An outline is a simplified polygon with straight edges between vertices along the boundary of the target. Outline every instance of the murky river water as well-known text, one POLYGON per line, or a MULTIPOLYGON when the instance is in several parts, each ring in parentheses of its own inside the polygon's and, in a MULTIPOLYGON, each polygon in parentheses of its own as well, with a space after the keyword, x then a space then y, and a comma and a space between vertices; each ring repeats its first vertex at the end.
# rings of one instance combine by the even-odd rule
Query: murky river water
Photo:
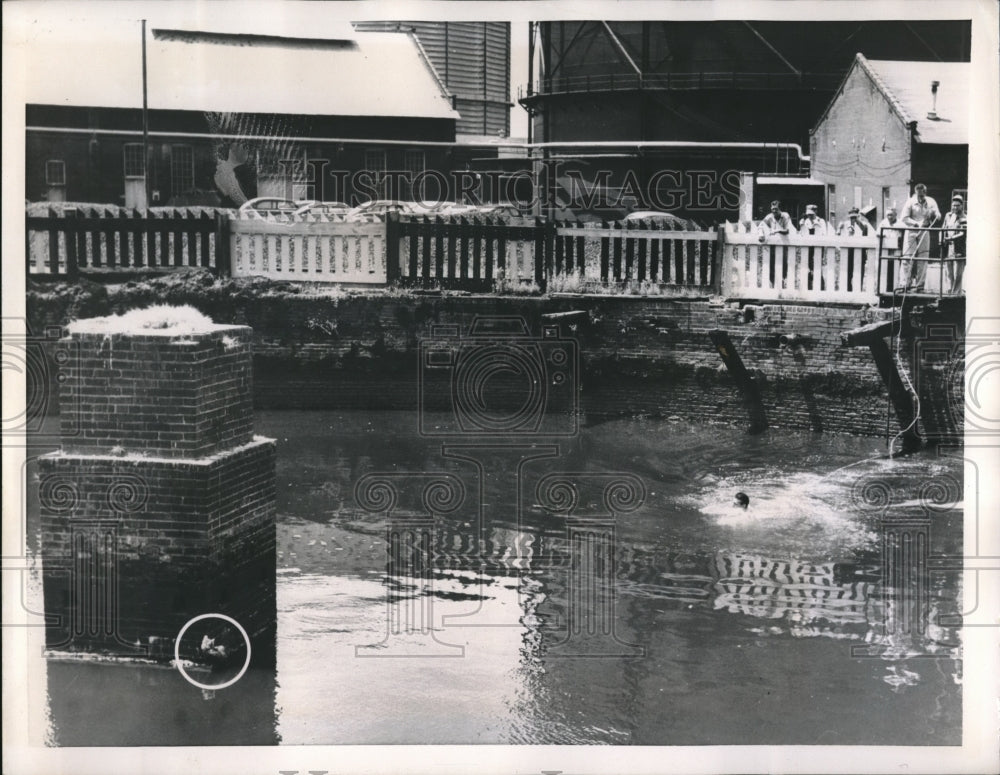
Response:
POLYGON ((753 438, 730 428, 623 419, 587 427, 574 439, 535 445, 445 445, 417 434, 417 417, 407 412, 261 412, 256 431, 278 439, 278 631, 276 671, 252 670, 232 688, 204 694, 167 668, 50 662, 39 666, 47 683, 45 736, 55 745, 436 743, 771 744, 958 744, 961 739, 960 638, 944 617, 959 612, 960 582, 954 573, 924 573, 918 581, 930 615, 928 626, 910 626, 906 601, 882 582, 882 516, 930 516, 930 554, 955 555, 961 547, 961 461, 928 453, 888 462, 880 440, 773 431, 753 438), (747 512, 730 505, 736 490, 751 495, 747 512))

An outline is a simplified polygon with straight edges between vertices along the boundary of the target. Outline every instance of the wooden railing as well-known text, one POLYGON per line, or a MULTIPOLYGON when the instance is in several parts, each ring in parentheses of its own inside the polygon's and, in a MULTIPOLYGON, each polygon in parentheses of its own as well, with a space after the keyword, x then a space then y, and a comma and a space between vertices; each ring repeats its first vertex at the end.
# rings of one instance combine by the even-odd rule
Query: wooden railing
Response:
POLYGON ((386 226, 389 249, 390 281, 404 286, 478 291, 535 289, 544 290, 546 258, 552 251, 552 227, 536 219, 515 219, 511 220, 426 217, 402 217, 392 214, 388 217, 386 226))
POLYGON ((641 290, 678 295, 711 295, 718 273, 719 247, 717 232, 675 231, 651 228, 641 223, 555 224, 536 219, 492 220, 390 217, 388 222, 389 262, 394 269, 389 280, 402 285, 486 291, 491 290, 619 291, 641 290))
MULTIPOLYGON (((72 276, 81 272, 170 270, 185 267, 207 267, 220 274, 266 277, 277 280, 497 292, 554 292, 646 294, 650 295, 869 304, 879 301, 879 237, 778 235, 760 242, 757 233, 745 233, 729 225, 710 231, 678 231, 642 222, 557 223, 527 218, 506 219, 403 217, 357 221, 327 215, 266 217, 232 212, 154 215, 115 211, 108 214, 26 216, 27 270, 35 276, 72 276)), ((890 286, 888 264, 881 283, 890 286)))
POLYGON ((228 269, 228 220, 224 213, 191 212, 181 209, 166 213, 117 210, 109 214, 97 211, 69 211, 61 215, 53 209, 44 215, 26 215, 26 270, 29 275, 75 276, 82 270, 97 272, 128 270, 158 270, 185 267, 204 267, 225 273, 228 269))
POLYGON ((386 284, 386 225, 382 222, 350 222, 336 217, 320 216, 262 217, 253 213, 239 213, 230 220, 231 272, 234 277, 261 276, 279 280, 356 284, 386 284))
POLYGON ((583 289, 614 288, 622 289, 655 290, 674 295, 711 294, 718 276, 719 236, 716 231, 682 231, 649 226, 641 221, 597 224, 556 225, 553 262, 545 271, 553 289, 563 286, 571 288, 582 283, 583 289))
POLYGON ((876 236, 858 237, 834 236, 818 237, 795 235, 770 236, 763 243, 755 233, 738 233, 727 229, 724 234, 720 292, 722 296, 766 300, 787 300, 870 304, 878 301, 878 240, 876 236))

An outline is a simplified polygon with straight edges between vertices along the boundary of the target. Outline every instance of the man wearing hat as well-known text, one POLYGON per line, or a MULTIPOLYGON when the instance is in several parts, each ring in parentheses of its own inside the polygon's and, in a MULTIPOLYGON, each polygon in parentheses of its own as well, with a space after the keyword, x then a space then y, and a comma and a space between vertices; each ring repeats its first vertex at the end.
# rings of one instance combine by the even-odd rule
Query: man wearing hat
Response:
POLYGON ((912 228, 907 231, 903 251, 904 258, 902 272, 906 289, 919 292, 923 291, 927 267, 927 260, 913 260, 929 258, 930 234, 925 229, 933 226, 942 217, 936 201, 927 195, 925 185, 921 183, 915 186, 914 193, 906 202, 900 214, 900 218, 904 226, 912 228))
POLYGON ((759 241, 764 242, 770 235, 779 234, 787 235, 795 232, 790 215, 788 213, 781 210, 781 204, 779 200, 775 200, 771 202, 770 212, 760 223, 758 227, 759 235, 759 241))
POLYGON ((966 237, 967 219, 964 210, 964 200, 961 195, 957 194, 952 196, 951 209, 944 217, 943 228, 947 230, 943 234, 943 239, 946 246, 945 278, 948 284, 949 292, 953 294, 960 294, 962 290, 962 277, 964 272, 966 252, 966 237))
POLYGON ((825 236, 828 230, 828 226, 825 220, 817 216, 817 206, 814 204, 808 204, 806 208, 805 216, 799 222, 799 232, 804 235, 817 236, 825 236))
POLYGON ((848 218, 840 223, 837 232, 838 235, 856 236, 865 236, 872 232, 872 226, 860 213, 859 207, 852 207, 848 213, 848 218))

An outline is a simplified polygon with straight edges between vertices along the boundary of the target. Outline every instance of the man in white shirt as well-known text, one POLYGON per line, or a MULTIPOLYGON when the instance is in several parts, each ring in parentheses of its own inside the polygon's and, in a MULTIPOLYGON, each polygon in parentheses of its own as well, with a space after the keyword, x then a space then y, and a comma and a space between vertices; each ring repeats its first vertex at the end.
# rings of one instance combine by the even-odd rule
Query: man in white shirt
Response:
POLYGON ((856 236, 867 236, 872 230, 871 225, 866 218, 860 214, 860 210, 856 207, 852 207, 849 212, 849 217, 840 224, 837 231, 837 235, 856 236))
POLYGON ((801 235, 818 236, 826 236, 828 231, 828 225, 826 221, 817 215, 817 206, 813 204, 806 205, 806 212, 804 217, 800 219, 798 228, 801 235))
MULTIPOLYGON (((899 228, 892 228, 898 225, 897 211, 895 207, 890 207, 887 211, 885 217, 879 222, 878 227, 881 238, 881 253, 883 257, 896 257, 900 255, 903 233, 899 228)), ((897 260, 894 275, 895 279, 900 277, 900 266, 897 260)))
POLYGON ((950 293, 959 295, 962 291, 962 277, 964 272, 966 251, 966 235, 967 221, 964 209, 964 198, 957 194, 952 197, 952 208, 944 217, 943 228, 948 229, 942 235, 946 249, 945 273, 945 278, 948 283, 950 293))
POLYGON ((775 200, 771 202, 771 208, 770 212, 760 223, 758 227, 759 237, 759 241, 763 242, 769 237, 775 234, 780 234, 787 235, 791 233, 796 233, 789 214, 781 210, 780 201, 775 200))
POLYGON ((903 251, 904 259, 902 269, 903 279, 907 290, 919 292, 923 292, 927 266, 927 260, 912 260, 929 258, 930 240, 930 233, 922 230, 933 226, 941 217, 936 200, 926 195, 926 186, 921 183, 915 186, 914 193, 906 202, 900 214, 900 219, 904 226, 913 227, 919 230, 907 231, 903 251))
POLYGON ((893 227, 898 225, 897 211, 895 207, 890 207, 886 213, 886 217, 881 220, 878 225, 879 230, 884 230, 882 238, 882 249, 884 255, 899 255, 899 251, 901 246, 902 234, 901 230, 893 227))

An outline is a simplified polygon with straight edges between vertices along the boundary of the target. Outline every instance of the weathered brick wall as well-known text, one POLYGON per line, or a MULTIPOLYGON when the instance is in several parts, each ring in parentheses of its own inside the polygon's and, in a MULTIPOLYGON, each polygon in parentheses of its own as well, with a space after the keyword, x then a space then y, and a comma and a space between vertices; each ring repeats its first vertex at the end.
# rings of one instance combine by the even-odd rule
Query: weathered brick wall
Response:
POLYGON ((78 356, 63 374, 62 405, 71 400, 80 408, 72 422, 63 421, 62 450, 38 459, 45 610, 57 619, 46 633, 49 648, 98 650, 122 656, 142 655, 134 647, 157 643, 153 656, 169 656, 180 628, 198 614, 219 613, 234 617, 254 638, 273 631, 275 620, 275 442, 253 436, 250 329, 228 327, 191 335, 100 335, 76 333, 69 338, 78 356))
POLYGON ((712 328, 726 330, 759 383, 772 426, 878 435, 885 431, 886 393, 867 347, 842 347, 840 333, 884 317, 886 312, 868 309, 775 305, 741 307, 700 301, 674 301, 654 298, 506 299, 461 297, 435 300, 369 299, 332 303, 305 299, 289 301, 281 330, 258 328, 256 405, 289 408, 413 408, 417 407, 418 342, 430 337, 433 324, 455 324, 465 333, 477 315, 522 315, 534 335, 539 335, 546 313, 585 310, 585 319, 561 326, 561 335, 577 338, 581 355, 583 408, 591 415, 642 414, 731 423, 746 422, 742 402, 707 335, 712 328), (804 338, 801 344, 781 345, 782 334, 797 334, 804 338))
POLYGON ((812 176, 835 186, 835 201, 827 203, 827 219, 833 210, 836 222, 846 218, 849 208, 855 205, 855 187, 860 188, 860 206, 865 208, 871 201, 878 209, 878 219, 884 217, 883 188, 889 189, 886 205, 901 209, 910 193, 911 140, 909 131, 887 100, 860 66, 856 66, 844 84, 842 91, 810 138, 812 176))
POLYGON ((165 457, 197 457, 249 442, 252 436, 252 399, 251 332, 248 328, 230 326, 197 337, 152 333, 141 335, 83 333, 72 336, 71 356, 63 366, 63 380, 60 387, 60 406, 70 409, 60 413, 64 451, 99 454, 115 449, 165 457))
MULTIPOLYGON (((466 332, 476 316, 511 315, 523 317, 533 335, 539 334, 547 313, 581 310, 584 318, 561 324, 561 335, 577 338, 582 362, 582 405, 589 415, 644 414, 744 425, 747 416, 742 401, 707 335, 714 328, 727 331, 747 368, 756 376, 771 424, 777 427, 882 435, 886 428, 887 394, 867 347, 842 347, 840 333, 887 317, 887 310, 788 304, 741 305, 703 300, 685 301, 653 297, 518 297, 394 295, 336 298, 282 294, 227 294, 186 293, 169 300, 193 305, 217 321, 253 327, 254 374, 253 399, 258 408, 416 409, 419 342, 430 336, 433 324, 454 324, 466 332), (782 346, 780 336, 800 334, 802 342, 782 346)), ((954 401, 925 379, 920 385, 922 412, 928 417, 954 417, 954 401)), ((65 311, 48 298, 36 307, 32 325, 37 329, 66 323, 65 311)), ((915 319, 916 336, 907 336, 900 345, 900 363, 911 374, 915 349, 928 321, 915 319)), ((123 311, 137 304, 127 296, 109 301, 109 311, 123 311)))
POLYGON ((238 619, 251 634, 263 631, 273 619, 274 497, 275 444, 268 440, 258 439, 247 445, 202 460, 128 459, 91 455, 52 455, 39 458, 41 527, 43 542, 46 611, 69 613, 59 628, 49 630, 49 645, 71 640, 77 644, 102 642, 109 617, 116 620, 111 630, 125 643, 147 643, 148 637, 173 638, 187 620, 200 613, 224 613, 238 619), (74 619, 100 621, 100 631, 72 633, 74 619), (81 596, 74 592, 91 584, 104 591, 95 596, 81 596), (113 589, 117 589, 117 614, 113 614, 110 602, 113 589), (271 569, 269 584, 261 584, 271 569))

